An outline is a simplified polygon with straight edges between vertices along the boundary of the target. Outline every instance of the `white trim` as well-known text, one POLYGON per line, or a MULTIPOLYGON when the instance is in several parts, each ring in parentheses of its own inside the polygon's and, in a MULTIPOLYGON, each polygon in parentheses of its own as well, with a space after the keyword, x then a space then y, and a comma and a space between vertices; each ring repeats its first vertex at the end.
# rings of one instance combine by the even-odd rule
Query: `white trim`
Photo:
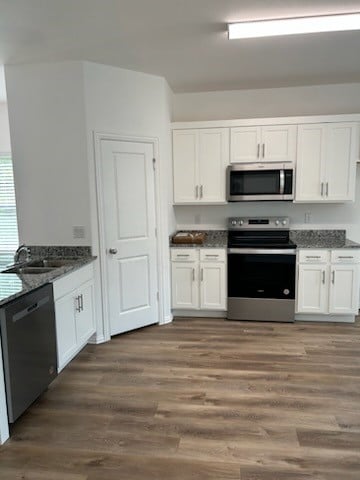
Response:
POLYGON ((283 124, 288 125, 295 124, 318 123, 347 122, 360 122, 360 114, 343 114, 339 115, 321 115, 290 117, 280 117, 258 118, 246 118, 230 120, 199 121, 179 122, 174 122, 170 125, 172 130, 193 128, 215 128, 228 127, 251 126, 279 125, 283 124))
MULTIPOLYGON (((102 180, 100 164, 101 160, 101 150, 100 146, 102 140, 144 143, 152 145, 154 157, 159 164, 159 142, 158 138, 133 136, 98 132, 94 132, 94 152, 95 172, 96 194, 96 213, 98 225, 98 233, 97 244, 99 253, 101 294, 102 302, 103 326, 103 334, 96 338, 96 343, 101 343, 102 340, 107 342, 111 337, 110 328, 108 298, 106 293, 107 289, 106 255, 105 248, 105 230, 103 210, 103 197, 102 180)), ((158 310, 158 324, 168 323, 169 320, 164 318, 164 281, 161 272, 163 272, 163 259, 161 254, 164 248, 163 241, 164 226, 162 221, 161 202, 161 172, 157 165, 154 172, 155 190, 156 221, 157 235, 157 278, 159 295, 158 310)))
POLYGON ((318 322, 342 323, 355 323, 355 315, 334 315, 320 314, 316 315, 312 314, 295 314, 295 322, 301 321, 318 322))
POLYGON ((175 309, 177 310, 172 310, 173 316, 173 318, 178 317, 186 317, 207 318, 224 318, 224 320, 227 316, 227 311, 205 310, 187 310, 175 309))

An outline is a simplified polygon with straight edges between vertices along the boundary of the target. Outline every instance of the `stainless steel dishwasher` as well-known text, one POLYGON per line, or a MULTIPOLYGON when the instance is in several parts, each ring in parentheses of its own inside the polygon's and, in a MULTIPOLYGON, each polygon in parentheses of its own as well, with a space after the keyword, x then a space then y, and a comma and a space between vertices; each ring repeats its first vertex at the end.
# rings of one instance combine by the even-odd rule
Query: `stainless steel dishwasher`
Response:
POLYGON ((52 285, 48 284, 11 302, 0 309, 0 319, 5 381, 9 423, 13 423, 37 398, 48 386, 57 375, 57 362, 55 316, 52 285))

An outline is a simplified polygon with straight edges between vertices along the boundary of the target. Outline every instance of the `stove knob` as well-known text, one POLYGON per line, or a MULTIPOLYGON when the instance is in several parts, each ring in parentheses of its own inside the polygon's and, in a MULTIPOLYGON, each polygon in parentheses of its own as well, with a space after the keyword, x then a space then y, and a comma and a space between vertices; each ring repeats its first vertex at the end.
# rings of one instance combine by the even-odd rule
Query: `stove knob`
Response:
POLYGON ((285 221, 284 219, 282 222, 282 225, 284 225, 284 227, 287 223, 286 219, 285 221))
POLYGON ((279 219, 278 221, 277 219, 275 222, 275 225, 277 225, 277 227, 280 223, 279 219))
POLYGON ((240 225, 243 225, 244 223, 243 219, 242 221, 241 219, 239 222, 240 225))
POLYGON ((237 223, 236 220, 232 220, 231 223, 233 226, 236 226, 237 223))

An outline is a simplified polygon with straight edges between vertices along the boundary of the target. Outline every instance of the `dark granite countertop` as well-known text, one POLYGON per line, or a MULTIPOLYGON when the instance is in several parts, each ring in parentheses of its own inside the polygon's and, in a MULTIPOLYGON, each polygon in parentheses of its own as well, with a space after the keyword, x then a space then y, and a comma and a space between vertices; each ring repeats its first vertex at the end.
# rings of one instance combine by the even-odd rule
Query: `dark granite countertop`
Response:
POLYGON ((80 268, 94 261, 97 257, 89 256, 70 258, 71 262, 64 266, 54 269, 49 272, 41 274, 27 274, 5 273, 0 273, 0 306, 5 304, 21 296, 46 284, 51 283, 59 278, 80 268))
POLYGON ((360 248, 360 244, 346 238, 346 230, 290 230, 290 239, 297 245, 297 248, 308 249, 345 249, 360 248))
MULTIPOLYGON (((173 248, 227 248, 227 235, 228 235, 226 230, 195 230, 197 231, 201 231, 206 233, 206 237, 204 243, 200 244, 180 244, 176 243, 176 244, 172 243, 170 237, 170 247, 173 248)), ((196 231, 190 230, 188 232, 194 233, 196 231)))
MULTIPOLYGON (((337 229, 331 230, 317 230, 290 230, 290 239, 296 244, 298 248, 319 249, 345 249, 360 248, 360 244, 346 238, 346 231, 337 229)), ((203 244, 173 244, 170 237, 170 248, 227 248, 227 240, 228 232, 225 230, 195 230, 207 232, 206 238, 203 244)), ((195 229, 187 231, 194 233, 195 229)))

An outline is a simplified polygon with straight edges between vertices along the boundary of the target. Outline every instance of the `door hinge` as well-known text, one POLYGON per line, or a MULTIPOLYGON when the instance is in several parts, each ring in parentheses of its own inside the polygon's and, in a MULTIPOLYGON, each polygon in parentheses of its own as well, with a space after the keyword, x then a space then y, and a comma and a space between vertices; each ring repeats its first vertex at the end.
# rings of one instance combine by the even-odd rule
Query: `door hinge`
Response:
POLYGON ((153 168, 155 171, 156 164, 156 160, 157 159, 153 158, 153 168))
POLYGON ((158 291, 156 297, 157 295, 157 302, 159 302, 159 293, 158 291))
POLYGON ((155 228, 155 237, 157 237, 157 228, 155 228))

